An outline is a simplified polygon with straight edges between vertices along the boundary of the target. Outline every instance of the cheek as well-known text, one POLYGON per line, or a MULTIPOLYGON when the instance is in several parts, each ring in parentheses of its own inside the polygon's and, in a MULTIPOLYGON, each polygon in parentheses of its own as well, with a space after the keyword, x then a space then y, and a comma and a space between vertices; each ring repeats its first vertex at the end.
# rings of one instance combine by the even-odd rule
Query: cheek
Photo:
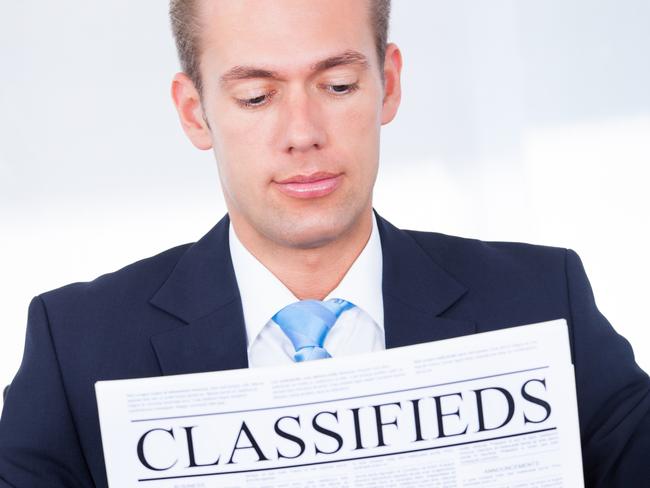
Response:
POLYGON ((213 130, 220 152, 227 156, 245 157, 249 154, 254 154, 262 146, 265 139, 265 124, 254 117, 242 117, 241 114, 230 114, 225 112, 219 114, 219 124, 213 130))
POLYGON ((364 106, 366 107, 356 107, 347 111, 346 115, 339 118, 339 124, 345 127, 346 132, 348 131, 352 131, 356 133, 363 133, 369 130, 373 132, 378 125, 378 113, 372 109, 372 107, 364 106))
POLYGON ((240 107, 236 106, 228 95, 220 92, 211 97, 206 103, 209 108, 209 119, 211 123, 211 130, 216 153, 221 156, 231 161, 236 161, 240 159, 248 160, 249 155, 253 156, 267 138, 268 126, 268 115, 261 112, 251 113, 243 111, 240 107))
POLYGON ((354 165, 365 171, 370 171, 377 161, 381 111, 369 101, 364 104, 352 107, 336 117, 336 123, 332 125, 336 131, 335 138, 337 145, 349 158, 354 165))
POLYGON ((214 151, 222 176, 230 186, 236 185, 245 191, 247 187, 249 191, 257 184, 264 184, 269 177, 268 163, 270 159, 268 144, 266 142, 269 137, 266 125, 251 117, 241 117, 241 114, 235 114, 221 113, 219 120, 225 122, 213 127, 214 151))

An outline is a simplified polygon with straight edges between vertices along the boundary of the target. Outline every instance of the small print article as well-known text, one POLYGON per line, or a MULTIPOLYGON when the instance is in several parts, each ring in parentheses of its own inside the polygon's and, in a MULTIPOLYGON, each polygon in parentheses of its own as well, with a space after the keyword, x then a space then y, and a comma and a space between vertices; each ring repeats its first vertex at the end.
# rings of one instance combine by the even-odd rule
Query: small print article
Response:
POLYGON ((480 488, 583 488, 581 456, 575 388, 566 321, 557 320, 368 354, 301 363, 285 366, 127 380, 97 382, 96 390, 109 487, 180 488, 247 487, 261 488, 346 487, 369 488, 401 487, 480 488))

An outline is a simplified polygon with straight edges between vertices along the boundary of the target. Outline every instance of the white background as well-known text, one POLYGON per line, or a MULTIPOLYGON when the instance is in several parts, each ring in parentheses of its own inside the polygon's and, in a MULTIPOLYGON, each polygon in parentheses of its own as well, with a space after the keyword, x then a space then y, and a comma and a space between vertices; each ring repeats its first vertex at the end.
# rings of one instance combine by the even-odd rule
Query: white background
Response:
MULTIPOLYGON (((511 240, 574 248, 582 257, 602 311, 634 347, 640 365, 650 371, 650 338, 648 314, 650 226, 648 184, 650 153, 650 3, 646 0, 395 0, 391 38, 402 47, 405 60, 403 105, 397 118, 383 133, 381 170, 375 197, 377 211, 399 226, 494 240, 511 240)), ((28 302, 35 294, 75 281, 87 280, 180 243, 197 240, 225 213, 212 154, 196 151, 181 133, 169 96, 170 80, 177 67, 164 0, 23 0, 19 2, 3 1, 0 18, 0 291, 0 386, 9 383, 21 361, 28 302)))

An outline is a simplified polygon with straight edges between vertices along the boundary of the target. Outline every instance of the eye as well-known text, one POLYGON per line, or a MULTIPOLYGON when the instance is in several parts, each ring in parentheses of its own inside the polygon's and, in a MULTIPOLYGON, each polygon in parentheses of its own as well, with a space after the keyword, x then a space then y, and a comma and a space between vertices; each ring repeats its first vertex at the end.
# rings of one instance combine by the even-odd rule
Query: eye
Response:
POLYGON ((349 84, 332 84, 324 85, 325 90, 335 95, 345 95, 356 91, 359 87, 357 82, 349 84))
POLYGON ((271 92, 264 94, 251 98, 240 99, 238 98, 235 99, 238 104, 246 108, 254 108, 262 106, 269 102, 275 93, 275 91, 271 91, 271 92))

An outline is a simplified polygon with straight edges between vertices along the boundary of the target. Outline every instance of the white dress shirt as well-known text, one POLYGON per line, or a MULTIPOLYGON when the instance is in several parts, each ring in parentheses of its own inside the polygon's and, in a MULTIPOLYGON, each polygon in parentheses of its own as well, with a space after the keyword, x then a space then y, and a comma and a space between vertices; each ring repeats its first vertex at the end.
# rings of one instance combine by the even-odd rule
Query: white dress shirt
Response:
MULTIPOLYGON (((272 316, 286 306, 298 300, 289 289, 245 248, 230 224, 229 235, 230 252, 240 294, 247 336, 248 363, 250 367, 270 366, 292 363, 295 350, 291 342, 277 324, 271 320, 272 316)), ((332 357, 343 356, 386 349, 383 318, 382 273, 382 251, 375 216, 370 237, 362 251, 339 284, 326 298, 343 298, 358 307, 343 312, 327 336, 324 345, 332 357)))

